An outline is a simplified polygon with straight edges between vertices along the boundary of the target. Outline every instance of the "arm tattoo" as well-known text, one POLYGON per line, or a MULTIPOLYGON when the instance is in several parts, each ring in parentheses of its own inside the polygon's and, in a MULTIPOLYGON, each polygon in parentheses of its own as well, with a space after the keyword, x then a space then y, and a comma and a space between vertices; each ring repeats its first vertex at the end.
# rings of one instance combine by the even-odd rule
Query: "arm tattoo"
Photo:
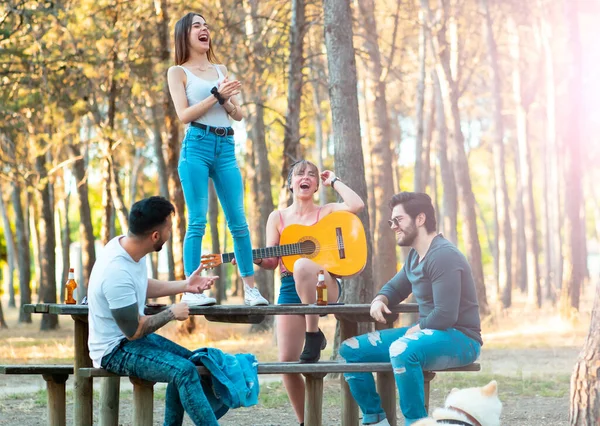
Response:
POLYGON ((126 337, 130 339, 138 334, 137 338, 145 336, 154 332, 169 322, 176 318, 171 309, 167 309, 155 315, 143 317, 142 321, 139 315, 137 302, 126 307, 111 310, 112 315, 119 327, 126 337))
POLYGON ((144 317, 145 319, 141 325, 140 335, 139 337, 145 336, 154 332, 176 318, 172 310, 169 308, 155 315, 148 316, 144 317))
POLYGON ((126 337, 130 338, 135 335, 139 325, 139 320, 138 303, 133 304, 122 308, 115 309, 111 309, 111 313, 117 324, 126 337))

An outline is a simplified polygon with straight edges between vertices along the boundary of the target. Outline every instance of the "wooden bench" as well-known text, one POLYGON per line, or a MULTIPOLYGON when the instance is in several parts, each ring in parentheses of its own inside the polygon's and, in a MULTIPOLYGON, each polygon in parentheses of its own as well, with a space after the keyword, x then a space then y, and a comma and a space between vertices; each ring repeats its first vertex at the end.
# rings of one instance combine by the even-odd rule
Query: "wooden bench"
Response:
MULTIPOLYGON (((258 374, 276 374, 297 373, 302 374, 306 377, 305 422, 306 426, 322 426, 322 420, 323 378, 330 373, 375 372, 392 373, 391 363, 346 363, 329 361, 312 364, 303 364, 295 362, 258 363, 258 374)), ((136 378, 130 377, 134 387, 134 411, 133 426, 151 426, 153 421, 153 389, 154 383, 136 378)), ((477 362, 463 367, 454 368, 438 371, 426 371, 424 375, 425 380, 424 384, 426 408, 429 408, 430 383, 437 372, 480 371, 480 366, 477 362)), ((80 377, 93 378, 119 377, 101 368, 80 368, 79 373, 80 377)), ((209 374, 205 367, 197 367, 199 374, 204 375, 209 374)), ((101 412, 103 408, 101 403, 101 412)))
POLYGON ((69 376, 74 373, 74 368, 70 365, 0 365, 0 374, 9 375, 41 375, 46 382, 47 392, 48 416, 48 424, 51 426, 66 426, 66 382, 69 376))

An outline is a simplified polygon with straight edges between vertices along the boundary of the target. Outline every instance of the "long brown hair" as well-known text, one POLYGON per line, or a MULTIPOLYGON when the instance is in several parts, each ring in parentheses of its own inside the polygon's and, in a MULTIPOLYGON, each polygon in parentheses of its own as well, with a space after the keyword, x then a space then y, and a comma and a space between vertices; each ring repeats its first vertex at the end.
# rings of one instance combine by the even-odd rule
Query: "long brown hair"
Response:
MULTIPOLYGON (((189 59, 190 50, 189 45, 189 36, 192 26, 194 17, 198 16, 206 21, 206 19, 199 13, 190 12, 185 15, 176 23, 174 32, 175 50, 175 61, 176 65, 181 65, 189 59)), ((212 47, 212 36, 209 40, 209 49, 206 55, 210 63, 218 63, 212 47)))

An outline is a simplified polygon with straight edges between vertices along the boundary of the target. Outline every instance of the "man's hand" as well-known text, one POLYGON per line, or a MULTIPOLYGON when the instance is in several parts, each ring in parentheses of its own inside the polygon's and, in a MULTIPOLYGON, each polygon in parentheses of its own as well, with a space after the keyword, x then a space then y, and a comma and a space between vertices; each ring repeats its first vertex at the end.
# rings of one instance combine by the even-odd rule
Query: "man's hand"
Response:
POLYGON ((204 267, 202 264, 196 271, 190 275, 184 289, 184 292, 197 293, 202 293, 206 290, 210 289, 214 283, 215 280, 219 278, 218 276, 202 277, 200 274, 204 267))
POLYGON ((169 307, 169 308, 173 314, 176 320, 181 321, 186 320, 189 316, 189 307, 187 303, 177 303, 179 304, 174 304, 169 307))
POLYGON ((371 303, 370 312, 371 317, 375 319, 378 322, 386 324, 386 320, 383 313, 390 314, 392 313, 387 306, 382 300, 376 299, 371 303))
POLYGON ((405 334, 406 335, 412 334, 416 332, 421 331, 420 325, 418 324, 416 324, 416 325, 407 330, 405 334))
POLYGON ((320 177, 322 182, 324 186, 331 186, 331 182, 336 176, 334 172, 327 170, 326 170, 321 173, 320 177))

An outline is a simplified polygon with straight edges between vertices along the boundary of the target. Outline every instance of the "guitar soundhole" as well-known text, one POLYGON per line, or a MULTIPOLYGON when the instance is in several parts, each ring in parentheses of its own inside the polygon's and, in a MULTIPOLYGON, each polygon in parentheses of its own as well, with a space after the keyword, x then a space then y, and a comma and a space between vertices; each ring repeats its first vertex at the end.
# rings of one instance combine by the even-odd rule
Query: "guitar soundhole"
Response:
POLYGON ((317 243, 311 239, 307 239, 311 237, 306 237, 308 238, 304 240, 299 242, 300 247, 303 258, 304 257, 310 258, 315 256, 316 255, 317 243))

